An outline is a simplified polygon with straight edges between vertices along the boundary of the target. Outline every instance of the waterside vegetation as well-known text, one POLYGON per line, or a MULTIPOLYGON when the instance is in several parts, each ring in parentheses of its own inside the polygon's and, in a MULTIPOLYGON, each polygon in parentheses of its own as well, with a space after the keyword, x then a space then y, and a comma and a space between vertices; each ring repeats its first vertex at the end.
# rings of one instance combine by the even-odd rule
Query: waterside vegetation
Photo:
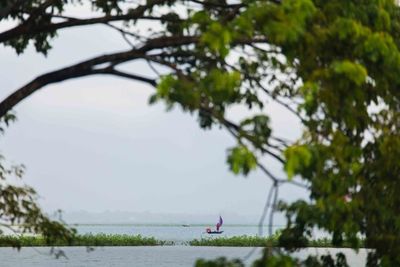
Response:
MULTIPOLYGON (((277 236, 269 237, 247 236, 246 235, 242 236, 227 237, 213 238, 209 238, 195 239, 187 243, 191 246, 213 246, 236 247, 275 247, 279 246, 279 239, 277 236)), ((329 248, 331 247, 350 248, 351 244, 344 243, 344 244, 340 246, 336 246, 332 244, 332 240, 328 238, 320 238, 318 239, 308 240, 304 247, 320 247, 329 248)), ((363 240, 359 239, 360 244, 363 244, 363 240)), ((364 245, 360 246, 364 248, 364 245)))
POLYGON ((63 240, 58 240, 54 242, 47 240, 42 236, 31 236, 23 235, 19 236, 13 235, 6 235, 0 236, 0 247, 32 247, 55 246, 153 246, 172 245, 174 242, 164 241, 158 240, 152 237, 144 237, 140 235, 130 235, 108 234, 86 234, 84 235, 77 235, 69 241, 63 240))
MULTIPOLYGON (((12 235, 6 235, 0 236, 0 247, 32 247, 55 246, 140 246, 154 246, 177 245, 179 244, 173 241, 159 240, 153 237, 145 237, 138 235, 101 234, 86 234, 84 235, 76 235, 71 241, 64 241, 58 240, 55 242, 50 242, 41 236, 30 236, 24 235, 20 236, 12 235)), ((226 237, 208 238, 196 239, 183 243, 183 245, 194 246, 236 247, 275 247, 279 245, 277 236, 269 237, 248 236, 244 235, 242 236, 226 237)), ((331 240, 327 238, 308 240, 306 247, 338 247, 333 245, 331 240)), ((339 247, 344 248, 351 247, 351 244, 345 244, 339 247)), ((363 244, 362 239, 359 244, 363 244)))

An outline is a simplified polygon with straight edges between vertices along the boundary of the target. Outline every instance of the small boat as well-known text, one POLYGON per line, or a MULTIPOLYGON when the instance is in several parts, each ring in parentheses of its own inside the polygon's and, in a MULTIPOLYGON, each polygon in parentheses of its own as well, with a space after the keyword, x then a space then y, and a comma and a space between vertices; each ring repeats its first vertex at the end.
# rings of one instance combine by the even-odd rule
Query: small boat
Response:
POLYGON ((207 232, 207 234, 220 234, 224 232, 225 231, 211 231, 207 232))
POLYGON ((211 230, 211 228, 207 228, 206 231, 207 234, 220 234, 224 232, 222 231, 220 231, 220 227, 222 226, 223 222, 223 220, 221 216, 219 216, 219 220, 217 224, 216 225, 216 230, 214 231, 211 230))
POLYGON ((182 227, 190 227, 190 225, 188 224, 182 224, 182 227))

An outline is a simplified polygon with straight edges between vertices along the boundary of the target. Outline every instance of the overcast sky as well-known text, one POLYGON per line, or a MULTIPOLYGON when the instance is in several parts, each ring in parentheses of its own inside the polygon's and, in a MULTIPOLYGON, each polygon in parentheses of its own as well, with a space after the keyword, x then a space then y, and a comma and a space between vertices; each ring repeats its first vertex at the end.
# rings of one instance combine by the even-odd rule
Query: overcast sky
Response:
MULTIPOLYGON (((10 127, 0 141, 1 154, 14 163, 24 163, 27 167, 25 182, 36 189, 41 197, 40 201, 44 209, 50 212, 60 208, 67 212, 83 210, 92 212, 117 211, 164 213, 212 214, 231 213, 254 215, 260 214, 270 185, 268 179, 258 171, 245 178, 231 174, 226 164, 226 149, 235 144, 233 139, 223 130, 202 131, 197 125, 196 118, 181 112, 178 108, 166 113, 163 103, 148 106, 148 98, 154 89, 143 84, 109 76, 98 76, 72 80, 46 87, 19 104, 16 109, 18 121, 10 127)), ((0 47, 0 97, 3 98, 22 85, 38 75, 102 53, 127 49, 120 36, 100 26, 88 28, 62 31, 55 40, 47 58, 34 52, 32 47, 18 57, 11 48, 0 47)), ((266 111, 270 114, 275 133, 293 140, 301 134, 298 121, 281 107, 268 103, 266 111)), ((305 195, 293 186, 284 186, 280 196, 291 201, 305 195)), ((131 72, 152 75, 151 70, 143 63, 128 66, 131 72)), ((283 176, 282 167, 271 160, 265 163, 276 175, 283 176)))

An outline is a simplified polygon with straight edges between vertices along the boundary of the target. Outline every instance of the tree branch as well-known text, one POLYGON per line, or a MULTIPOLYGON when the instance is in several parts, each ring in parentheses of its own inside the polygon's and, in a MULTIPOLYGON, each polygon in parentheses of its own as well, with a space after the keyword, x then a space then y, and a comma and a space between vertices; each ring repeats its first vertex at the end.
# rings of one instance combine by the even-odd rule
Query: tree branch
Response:
POLYGON ((46 24, 38 26, 34 24, 31 24, 29 20, 11 29, 4 32, 0 33, 0 43, 13 39, 25 34, 34 35, 41 33, 48 32, 53 32, 59 29, 71 27, 89 25, 106 23, 114 21, 133 20, 141 18, 142 19, 150 19, 161 20, 162 18, 158 17, 144 16, 144 13, 150 8, 156 5, 163 4, 167 0, 153 0, 148 4, 139 6, 134 10, 126 14, 111 16, 107 15, 102 17, 85 19, 69 19, 63 22, 46 24))
POLYGON ((8 16, 15 7, 18 6, 24 2, 26 0, 9 0, 5 6, 0 9, 0 21, 4 18, 8 16))
MULTIPOLYGON (((123 63, 132 60, 140 58, 146 58, 146 53, 151 50, 165 48, 190 44, 197 41, 199 37, 193 36, 181 36, 177 37, 162 37, 150 40, 144 45, 138 49, 95 57, 89 60, 55 71, 39 76, 27 84, 20 88, 3 100, 0 104, 0 117, 2 117, 17 104, 24 99, 41 88, 47 85, 73 78, 102 73, 100 70, 96 70, 95 67, 101 64, 109 63, 114 65, 123 63)), ((118 77, 123 74, 118 73, 118 77)))
POLYGON ((273 202, 271 208, 269 220, 269 236, 271 237, 273 234, 273 224, 274 214, 276 210, 277 206, 277 203, 279 191, 279 186, 276 184, 274 184, 275 193, 274 196, 273 202))
POLYGON ((207 7, 211 7, 228 8, 236 8, 245 7, 249 5, 241 3, 235 4, 224 4, 216 2, 208 1, 190 0, 188 1, 207 7))
POLYGON ((113 75, 130 79, 144 82, 154 87, 158 86, 157 85, 156 81, 154 79, 146 78, 142 76, 137 75, 124 72, 117 70, 113 68, 107 68, 103 69, 94 71, 93 75, 94 74, 109 74, 113 75))

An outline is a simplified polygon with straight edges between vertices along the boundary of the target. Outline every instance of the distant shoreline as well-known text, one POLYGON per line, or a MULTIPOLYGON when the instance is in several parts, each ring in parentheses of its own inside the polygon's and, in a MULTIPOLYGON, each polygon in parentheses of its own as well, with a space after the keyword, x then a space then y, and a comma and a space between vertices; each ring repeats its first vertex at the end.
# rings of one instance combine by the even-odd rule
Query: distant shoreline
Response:
MULTIPOLYGON (((68 223, 67 225, 72 227, 77 226, 137 226, 156 227, 160 226, 161 227, 183 227, 183 225, 187 225, 190 227, 206 227, 214 224, 210 223, 200 223, 194 224, 182 223, 180 224, 176 223, 172 224, 152 223, 68 223)), ((224 227, 258 227, 258 225, 252 224, 224 224, 224 227)), ((275 225, 272 227, 285 227, 285 225, 275 225)), ((268 225, 264 225, 263 227, 268 227, 268 225)))

